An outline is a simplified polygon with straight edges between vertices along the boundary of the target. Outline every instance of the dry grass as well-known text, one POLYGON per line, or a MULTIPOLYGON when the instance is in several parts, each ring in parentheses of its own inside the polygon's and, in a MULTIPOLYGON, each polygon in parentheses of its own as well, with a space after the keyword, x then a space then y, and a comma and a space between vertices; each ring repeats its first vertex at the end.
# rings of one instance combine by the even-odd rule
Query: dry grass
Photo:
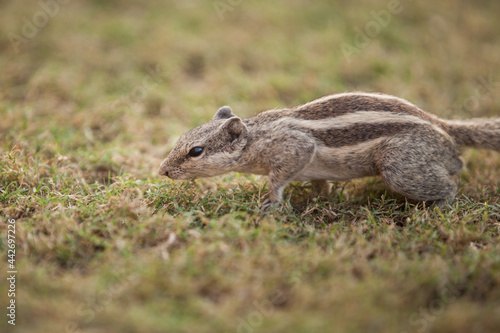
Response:
MULTIPOLYGON (((114 0, 77 2, 61 5, 57 14, 15 53, 7 33, 22 34, 23 16, 30 20, 42 7, 10 1, 1 3, 0 104, 0 200, 2 220, 16 219, 18 287, 17 332, 406 332, 492 332, 500 330, 500 158, 496 152, 465 150, 467 163, 456 202, 448 212, 430 211, 388 191, 378 178, 335 184, 336 190, 329 201, 308 201, 309 186, 296 183, 287 189, 288 204, 280 211, 263 217, 258 210, 266 191, 265 178, 233 175, 182 184, 156 177, 157 166, 182 132, 210 118, 219 106, 228 104, 243 118, 269 108, 295 105, 332 92, 358 90, 379 91, 404 97, 447 119, 500 115, 498 56, 500 49, 498 1, 482 1, 471 3, 401 1, 402 12, 391 16, 390 23, 348 59, 342 52, 341 43, 354 44, 357 28, 374 21, 371 11, 387 10, 388 3, 366 0, 359 2, 243 1, 220 18, 212 2, 114 0)), ((6 253, 6 223, 0 224, 0 249, 6 253)), ((7 281, 2 278, 0 299, 5 306, 7 281)), ((3 318, 0 331, 13 331, 3 318)))

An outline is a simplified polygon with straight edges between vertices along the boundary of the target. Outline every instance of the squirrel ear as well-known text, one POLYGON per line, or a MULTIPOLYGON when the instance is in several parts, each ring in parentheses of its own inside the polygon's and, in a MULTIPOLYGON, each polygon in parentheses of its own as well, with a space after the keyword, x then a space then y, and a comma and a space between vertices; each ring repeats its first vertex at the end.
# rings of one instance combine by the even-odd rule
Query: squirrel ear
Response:
POLYGON ((219 109, 213 118, 214 120, 221 119, 228 119, 237 116, 232 113, 232 109, 228 106, 224 106, 220 108, 219 109))
POLYGON ((223 129, 229 133, 231 142, 234 142, 235 140, 242 141, 240 140, 246 139, 248 131, 248 130, 246 126, 242 121, 240 117, 234 116, 229 119, 224 123, 223 128, 223 129))

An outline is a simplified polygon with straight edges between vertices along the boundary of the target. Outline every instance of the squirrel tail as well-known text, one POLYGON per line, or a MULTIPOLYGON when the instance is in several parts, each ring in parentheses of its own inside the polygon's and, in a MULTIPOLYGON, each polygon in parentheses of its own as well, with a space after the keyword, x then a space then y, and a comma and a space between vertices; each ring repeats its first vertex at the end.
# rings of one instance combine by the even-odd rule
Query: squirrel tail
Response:
POLYGON ((446 130, 456 141, 459 146, 473 147, 480 148, 485 148, 500 151, 500 118, 473 118, 475 119, 452 121, 445 121, 445 126, 446 130))

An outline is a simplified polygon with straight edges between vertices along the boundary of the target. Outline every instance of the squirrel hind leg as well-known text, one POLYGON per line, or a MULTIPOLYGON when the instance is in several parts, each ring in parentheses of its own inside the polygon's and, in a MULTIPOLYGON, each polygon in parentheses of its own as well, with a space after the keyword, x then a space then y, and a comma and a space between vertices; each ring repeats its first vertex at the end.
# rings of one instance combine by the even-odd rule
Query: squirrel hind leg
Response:
POLYGON ((451 202, 457 193, 457 183, 454 181, 445 168, 438 165, 433 165, 421 166, 412 170, 403 165, 403 169, 393 165, 394 166, 382 172, 382 176, 385 183, 394 191, 414 200, 421 201, 433 201, 439 203, 451 202))
POLYGON ((463 164, 456 146, 445 137, 436 132, 423 128, 415 133, 410 133, 406 136, 388 143, 381 152, 378 167, 384 181, 392 190, 414 200, 435 202, 438 206, 451 203, 457 192, 457 181, 454 176, 459 173, 463 164))
POLYGON ((322 199, 328 199, 331 191, 331 184, 326 180, 313 180, 312 182, 311 180, 312 187, 310 197, 313 199, 317 197, 318 197, 322 199))
POLYGON ((457 181, 454 176, 458 173, 462 165, 460 158, 454 154, 449 154, 445 151, 441 151, 439 160, 435 158, 436 154, 430 154, 423 151, 421 146, 414 150, 411 146, 399 146, 396 154, 394 149, 382 159, 379 168, 384 182, 395 192, 417 201, 430 201, 435 203, 438 207, 443 207, 447 203, 451 203, 457 192, 457 181))
POLYGON ((392 167, 382 171, 382 177, 385 183, 395 192, 417 201, 431 201, 437 206, 441 208, 452 202, 457 192, 457 183, 449 174, 447 169, 438 165, 433 165, 421 166, 413 171, 406 166, 399 168, 393 164, 392 167))
POLYGON ((450 198, 438 200, 434 201, 429 208, 432 210, 435 208, 439 208, 441 211, 445 211, 452 206, 453 202, 453 197, 450 197, 450 198))

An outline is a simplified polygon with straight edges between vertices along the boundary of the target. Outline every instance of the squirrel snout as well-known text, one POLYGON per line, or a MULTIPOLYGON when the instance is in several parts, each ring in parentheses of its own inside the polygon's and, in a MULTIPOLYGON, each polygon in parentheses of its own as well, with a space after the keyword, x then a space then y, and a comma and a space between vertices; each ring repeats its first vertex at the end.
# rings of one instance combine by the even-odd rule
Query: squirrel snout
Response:
POLYGON ((164 176, 166 176, 170 178, 168 170, 166 166, 167 165, 162 164, 159 169, 158 171, 159 175, 164 176))

